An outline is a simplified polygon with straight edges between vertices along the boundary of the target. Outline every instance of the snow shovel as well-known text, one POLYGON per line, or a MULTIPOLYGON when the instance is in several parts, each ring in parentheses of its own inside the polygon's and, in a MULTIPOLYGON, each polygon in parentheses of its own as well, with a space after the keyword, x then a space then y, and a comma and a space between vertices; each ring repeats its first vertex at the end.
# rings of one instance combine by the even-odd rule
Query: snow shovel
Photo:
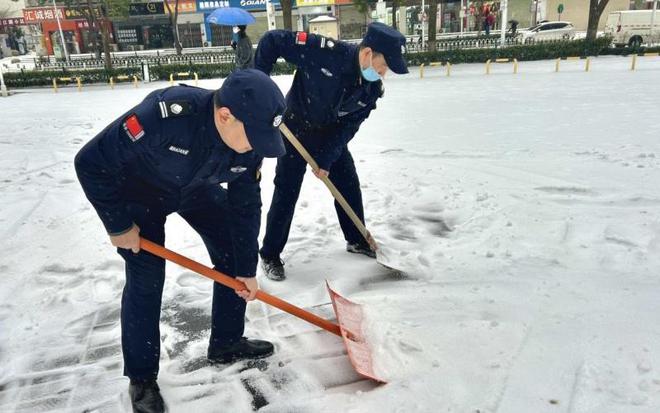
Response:
MULTIPOLYGON (((377 262, 387 268, 396 271, 402 275, 403 272, 390 266, 387 261, 387 257, 382 248, 378 248, 374 238, 359 218, 343 196, 328 177, 325 176, 320 178, 329 190, 336 201, 338 202, 367 242, 376 252, 377 256, 377 262)), ((316 162, 301 143, 284 123, 280 123, 279 129, 305 160, 315 172, 320 169, 316 162)))
MULTIPOLYGON (((328 289, 338 323, 334 323, 267 293, 261 290, 257 290, 256 299, 302 319, 342 338, 347 350, 348 357, 357 373, 364 377, 380 383, 387 383, 374 374, 371 352, 362 330, 362 310, 361 306, 348 300, 332 290, 326 280, 326 285, 328 289)), ((218 271, 163 247, 144 238, 140 238, 140 248, 166 260, 170 261, 237 291, 246 289, 244 283, 218 271)))

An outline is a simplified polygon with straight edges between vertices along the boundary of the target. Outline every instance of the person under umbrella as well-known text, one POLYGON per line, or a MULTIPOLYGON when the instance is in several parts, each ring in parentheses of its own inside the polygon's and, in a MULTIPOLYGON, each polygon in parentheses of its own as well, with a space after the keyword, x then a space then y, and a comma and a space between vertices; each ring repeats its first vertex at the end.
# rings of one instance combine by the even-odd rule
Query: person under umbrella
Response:
POLYGON ((246 33, 246 25, 233 26, 233 33, 231 46, 235 52, 235 61, 237 69, 246 69, 254 67, 254 60, 252 43, 249 37, 246 33))

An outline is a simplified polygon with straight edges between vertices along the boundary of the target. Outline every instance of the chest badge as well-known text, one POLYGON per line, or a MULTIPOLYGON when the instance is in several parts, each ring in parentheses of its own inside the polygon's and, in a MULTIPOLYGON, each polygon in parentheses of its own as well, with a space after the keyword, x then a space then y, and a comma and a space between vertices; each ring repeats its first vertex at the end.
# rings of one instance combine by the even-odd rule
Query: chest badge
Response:
POLYGON ((175 103, 170 106, 170 111, 174 114, 179 114, 183 111, 183 107, 180 105, 176 103, 175 103))
POLYGON ((329 70, 325 68, 321 68, 321 72, 326 76, 328 77, 332 77, 333 75, 333 73, 329 71, 329 70))
POLYGON ((230 170, 233 173, 241 173, 247 170, 247 168, 243 166, 233 166, 235 167, 231 167, 230 170))
POLYGON ((282 115, 278 115, 273 118, 273 124, 272 122, 273 127, 279 127, 282 122, 282 115))

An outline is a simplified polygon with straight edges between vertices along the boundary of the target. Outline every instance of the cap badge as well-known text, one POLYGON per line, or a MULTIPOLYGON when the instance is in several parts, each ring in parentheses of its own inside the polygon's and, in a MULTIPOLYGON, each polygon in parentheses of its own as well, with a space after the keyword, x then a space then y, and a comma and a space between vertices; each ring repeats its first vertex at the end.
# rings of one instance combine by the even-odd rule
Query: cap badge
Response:
POLYGON ((282 115, 276 115, 273 119, 272 125, 276 128, 279 127, 282 122, 282 115))

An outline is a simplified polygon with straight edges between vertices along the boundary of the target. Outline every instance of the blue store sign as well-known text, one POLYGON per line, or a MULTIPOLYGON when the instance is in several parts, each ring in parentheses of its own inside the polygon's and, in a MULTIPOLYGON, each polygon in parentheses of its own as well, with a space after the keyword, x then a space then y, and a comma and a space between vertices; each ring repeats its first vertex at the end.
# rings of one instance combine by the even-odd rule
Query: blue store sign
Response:
MULTIPOLYGON (((218 8, 225 7, 236 7, 251 11, 266 10, 266 0, 197 0, 197 10, 201 12, 210 12, 218 8)), ((276 9, 281 9, 280 0, 273 0, 272 2, 276 9)))

